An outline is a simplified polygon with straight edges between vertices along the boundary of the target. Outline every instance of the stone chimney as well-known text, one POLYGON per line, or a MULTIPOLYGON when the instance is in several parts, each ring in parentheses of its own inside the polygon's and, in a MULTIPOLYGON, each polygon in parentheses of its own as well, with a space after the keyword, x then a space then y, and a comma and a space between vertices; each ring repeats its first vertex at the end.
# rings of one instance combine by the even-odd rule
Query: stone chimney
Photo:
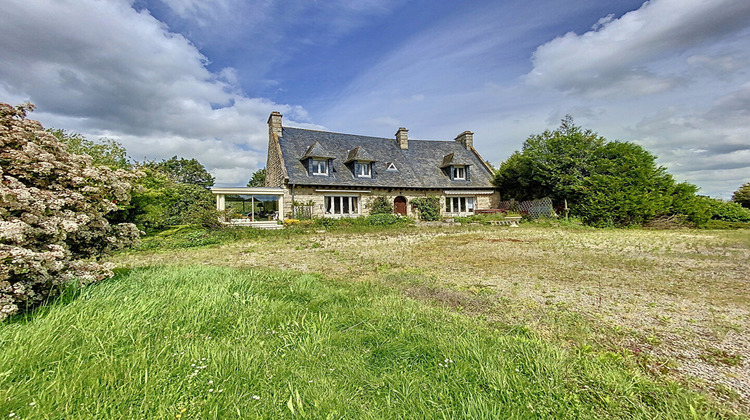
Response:
POLYGON ((272 137, 272 133, 275 133, 278 137, 282 137, 282 114, 277 111, 273 111, 270 115, 268 120, 269 132, 269 138, 272 137))
POLYGON ((401 149, 406 150, 408 149, 408 129, 402 127, 400 128, 399 128, 396 134, 396 140, 399 145, 401 149))
POLYGON ((465 131, 457 136, 455 139, 456 142, 458 142, 464 146, 467 150, 471 150, 473 147, 473 133, 469 131, 465 131))

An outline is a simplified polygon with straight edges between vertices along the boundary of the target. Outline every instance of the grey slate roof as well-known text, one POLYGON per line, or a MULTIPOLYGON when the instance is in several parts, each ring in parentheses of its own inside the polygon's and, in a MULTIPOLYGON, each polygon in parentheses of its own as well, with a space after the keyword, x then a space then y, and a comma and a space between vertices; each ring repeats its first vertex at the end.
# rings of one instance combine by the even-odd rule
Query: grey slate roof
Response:
POLYGON ((359 146, 349 151, 347 159, 344 163, 348 163, 353 161, 368 162, 372 162, 376 161, 364 148, 363 146, 359 146))
POLYGON ((299 159, 304 159, 312 157, 313 158, 334 158, 334 155, 322 146, 319 142, 315 141, 307 150, 303 156, 299 159))
POLYGON ((289 184, 319 186, 370 188, 374 187, 451 189, 494 188, 491 182, 491 175, 478 156, 456 141, 429 141, 408 139, 408 150, 401 150, 394 138, 383 138, 283 127, 279 142, 284 162, 289 178, 289 184), (316 142, 333 160, 333 172, 329 170, 330 176, 309 175, 302 161, 313 150, 316 142), (366 152, 367 160, 374 161, 374 178, 356 178, 345 164, 350 157, 350 153, 358 148, 366 152), (446 156, 452 154, 451 161, 470 165, 470 179, 452 181, 441 167, 446 156), (395 165, 397 171, 385 170, 391 162, 395 165))
POLYGON ((450 166, 456 166, 471 165, 472 162, 465 160, 463 156, 457 156, 454 152, 444 156, 442 163, 439 167, 444 168, 450 166))

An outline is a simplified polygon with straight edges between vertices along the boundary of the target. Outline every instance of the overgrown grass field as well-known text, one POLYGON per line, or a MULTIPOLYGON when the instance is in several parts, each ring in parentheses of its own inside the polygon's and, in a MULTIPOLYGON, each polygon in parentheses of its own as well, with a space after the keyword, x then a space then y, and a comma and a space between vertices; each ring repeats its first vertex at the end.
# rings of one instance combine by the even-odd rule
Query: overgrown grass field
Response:
POLYGON ((710 389, 689 371, 681 372, 681 359, 665 350, 672 334, 681 333, 688 344, 700 350, 694 358, 722 371, 743 372, 747 355, 742 346, 726 351, 725 344, 746 331, 745 264, 750 248, 748 233, 613 231, 542 228, 459 227, 452 230, 412 228, 325 233, 318 231, 220 234, 185 232, 159 241, 173 244, 118 256, 114 259, 125 268, 116 277, 79 291, 72 290, 48 306, 0 325, 0 416, 20 418, 673 418, 732 418, 745 411, 740 391, 710 389), (710 346, 684 323, 683 315, 717 336, 710 346))

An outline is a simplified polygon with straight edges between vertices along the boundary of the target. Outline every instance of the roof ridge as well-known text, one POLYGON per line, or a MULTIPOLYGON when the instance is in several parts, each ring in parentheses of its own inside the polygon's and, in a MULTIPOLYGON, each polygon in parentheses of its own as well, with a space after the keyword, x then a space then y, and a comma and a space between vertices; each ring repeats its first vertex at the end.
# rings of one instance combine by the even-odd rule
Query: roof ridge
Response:
MULTIPOLYGON (((330 131, 318 130, 296 127, 289 127, 285 126, 282 128, 299 130, 320 133, 341 135, 348 136, 363 137, 382 140, 391 140, 395 141, 395 138, 381 137, 374 136, 368 135, 347 133, 330 131)), ((412 142, 434 142, 451 143, 455 143, 455 140, 437 140, 415 139, 410 139, 407 141, 412 142)))
POLYGON ((377 139, 382 140, 396 140, 393 138, 378 137, 365 135, 346 133, 336 132, 310 129, 295 127, 282 127, 285 128, 291 128, 291 129, 307 131, 320 133, 333 134, 349 136, 365 137, 377 139))

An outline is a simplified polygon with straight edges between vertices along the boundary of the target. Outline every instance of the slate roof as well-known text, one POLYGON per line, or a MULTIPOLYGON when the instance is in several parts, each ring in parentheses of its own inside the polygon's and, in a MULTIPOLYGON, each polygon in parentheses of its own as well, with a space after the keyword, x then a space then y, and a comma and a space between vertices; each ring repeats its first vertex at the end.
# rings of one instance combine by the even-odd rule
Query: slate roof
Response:
POLYGON ((454 152, 444 156, 440 167, 443 168, 450 166, 456 166, 471 165, 472 162, 465 160, 463 156, 457 156, 454 152))
POLYGON ((311 158, 334 158, 334 155, 323 147, 319 142, 315 141, 307 150, 304 155, 301 159, 311 158))
POLYGON ((483 188, 494 188, 491 182, 491 174, 475 152, 465 149, 461 143, 453 141, 429 141, 408 139, 408 150, 402 150, 394 138, 383 138, 283 127, 279 142, 290 184, 299 185, 366 188, 370 187, 460 189, 483 188), (321 176, 309 175, 302 160, 318 147, 333 159, 331 176, 321 176), (371 178, 356 178, 345 163, 360 152, 374 163, 375 176, 371 178), (452 181, 441 167, 447 155, 451 155, 451 161, 470 165, 470 179, 452 181), (385 170, 391 162, 395 165, 397 171, 385 170))
POLYGON ((363 146, 359 146, 349 151, 347 159, 344 163, 348 163, 353 161, 368 162, 375 162, 376 160, 365 150, 363 146))

